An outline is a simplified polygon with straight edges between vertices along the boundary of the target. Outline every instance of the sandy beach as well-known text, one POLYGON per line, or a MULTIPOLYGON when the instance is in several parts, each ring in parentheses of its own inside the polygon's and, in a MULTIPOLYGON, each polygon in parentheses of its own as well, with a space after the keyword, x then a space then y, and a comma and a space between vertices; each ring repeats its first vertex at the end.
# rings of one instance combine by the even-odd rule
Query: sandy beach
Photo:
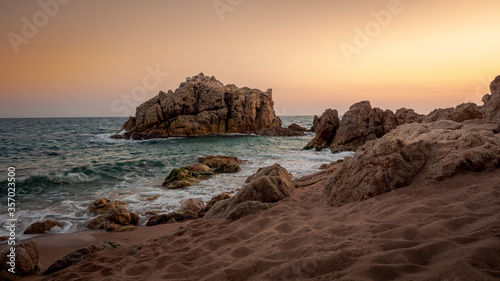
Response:
POLYGON ((76 249, 102 241, 122 242, 125 246, 96 253, 84 262, 48 276, 31 276, 21 280, 385 280, 499 280, 500 273, 500 169, 492 172, 470 173, 459 174, 436 184, 427 185, 417 181, 406 187, 364 201, 347 204, 341 207, 327 206, 323 190, 328 173, 322 172, 296 180, 297 189, 293 196, 280 201, 275 208, 230 223, 223 219, 200 219, 189 222, 142 228, 136 231, 121 233, 111 233, 92 231, 60 235, 43 235, 34 239, 40 244, 40 261, 43 271, 55 260, 76 249))

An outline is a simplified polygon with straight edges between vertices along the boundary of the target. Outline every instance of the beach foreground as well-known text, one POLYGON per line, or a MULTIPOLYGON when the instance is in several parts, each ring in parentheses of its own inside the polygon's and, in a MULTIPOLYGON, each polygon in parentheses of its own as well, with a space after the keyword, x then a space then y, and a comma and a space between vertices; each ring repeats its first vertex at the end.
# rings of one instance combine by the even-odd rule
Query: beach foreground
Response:
POLYGON ((184 223, 163 225, 122 233, 109 233, 92 231, 59 235, 43 235, 33 239, 40 244, 40 261, 43 272, 54 261, 76 249, 102 241, 123 242, 124 246, 95 253, 82 263, 47 276, 33 275, 21 280, 318 280, 499 280, 500 273, 500 170, 461 173, 443 181, 429 185, 415 179, 408 187, 398 189, 364 201, 350 203, 340 207, 327 206, 324 190, 325 182, 334 168, 295 180, 298 189, 292 196, 280 201, 276 207, 231 223, 223 219, 200 219, 184 223))

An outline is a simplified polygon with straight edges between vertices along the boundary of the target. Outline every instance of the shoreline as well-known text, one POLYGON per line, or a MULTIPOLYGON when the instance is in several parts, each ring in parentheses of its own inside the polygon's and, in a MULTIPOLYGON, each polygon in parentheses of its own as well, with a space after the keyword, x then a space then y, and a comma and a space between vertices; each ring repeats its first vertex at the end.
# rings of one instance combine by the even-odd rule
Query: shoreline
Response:
POLYGON ((200 219, 187 222, 146 227, 131 232, 113 233, 101 231, 86 231, 69 234, 47 234, 32 238, 40 242, 42 271, 53 261, 76 249, 103 241, 123 242, 124 246, 99 252, 80 264, 48 276, 32 275, 21 280, 68 280, 86 277, 86 281, 105 279, 107 272, 119 279, 145 278, 151 280, 163 279, 206 280, 230 280, 237 277, 247 280, 298 280, 316 277, 364 280, 376 272, 373 280, 391 280, 396 276, 418 280, 443 280, 458 277, 480 277, 484 280, 493 280, 494 272, 472 267, 467 263, 473 257, 478 263, 500 261, 500 257, 480 255, 485 248, 499 249, 500 237, 493 235, 500 224, 500 170, 462 173, 435 184, 426 185, 418 180, 409 186, 386 193, 364 201, 354 202, 341 207, 327 206, 323 186, 333 169, 296 179, 297 189, 295 194, 282 200, 272 209, 229 223, 222 219, 200 219), (140 245, 139 255, 128 255, 135 245, 140 245), (58 241, 51 241, 56 235, 58 241), (88 267, 97 269, 91 272, 88 267))

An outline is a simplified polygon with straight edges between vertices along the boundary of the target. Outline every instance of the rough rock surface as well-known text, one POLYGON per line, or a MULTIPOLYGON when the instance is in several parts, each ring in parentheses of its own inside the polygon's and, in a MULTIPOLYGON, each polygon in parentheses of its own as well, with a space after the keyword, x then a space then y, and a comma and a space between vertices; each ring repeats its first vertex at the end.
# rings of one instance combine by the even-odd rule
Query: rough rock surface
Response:
POLYGON ((212 199, 206 204, 205 209, 205 213, 218 202, 224 200, 229 199, 233 196, 228 193, 222 193, 212 197, 212 199))
POLYGON ((190 198, 181 204, 178 211, 180 212, 184 212, 189 211, 199 214, 205 209, 205 205, 204 202, 199 199, 190 198))
POLYGON ((211 156, 201 157, 197 160, 201 163, 204 164, 213 169, 213 173, 236 173, 242 169, 237 165, 243 162, 234 156, 228 156, 218 155, 216 156, 211 156))
POLYGON ((182 221, 195 219, 200 218, 198 214, 194 212, 189 210, 185 210, 184 212, 178 212, 180 211, 169 213, 170 214, 153 215, 148 221, 146 225, 148 226, 152 226, 160 224, 173 223, 180 222, 182 221))
POLYGON ((196 164, 190 166, 173 169, 166 178, 163 183, 162 186, 168 189, 177 189, 187 187, 198 183, 202 180, 210 177, 214 174, 211 169, 207 165, 201 164, 196 164))
POLYGON ((24 232, 24 234, 42 234, 50 230, 54 227, 56 226, 61 227, 61 223, 57 221, 52 220, 49 220, 41 222, 36 222, 30 225, 24 232))
POLYGON ((122 243, 112 242, 102 242, 97 244, 82 248, 75 251, 65 256, 58 260, 49 267, 43 274, 48 275, 61 270, 70 266, 75 265, 82 262, 86 260, 93 254, 100 251, 111 248, 115 248, 119 247, 123 245, 122 243))
POLYGON ((485 112, 484 117, 485 121, 492 122, 496 122, 494 123, 500 124, 500 76, 498 76, 490 83, 490 87, 491 95, 485 95, 482 100, 485 103, 484 108, 485 112))
POLYGON ((123 126, 124 134, 112 136, 116 138, 127 138, 139 139, 160 138, 184 136, 198 136, 222 133, 254 133, 264 128, 281 127, 281 120, 275 115, 271 88, 265 92, 255 89, 251 89, 246 87, 240 88, 234 85, 224 85, 214 77, 209 77, 201 73, 195 76, 188 78, 174 91, 170 90, 166 93, 162 91, 156 96, 137 107, 135 117, 131 117, 123 126))
POLYGON ((106 198, 100 198, 96 200, 88 207, 88 210, 92 213, 96 215, 106 213, 110 210, 114 208, 116 208, 120 206, 126 206, 127 204, 126 202, 118 201, 113 202, 110 200, 106 198))
POLYGON ((10 281, 11 280, 16 280, 23 276, 25 276, 37 273, 40 269, 39 260, 39 246, 37 242, 32 241, 28 241, 21 244, 15 246, 15 273, 8 272, 8 269, 12 267, 9 265, 10 259, 9 255, 11 254, 10 247, 6 247, 5 249, 0 252, 0 261, 2 262, 0 266, 0 280, 10 281))
POLYGON ((139 216, 133 212, 129 212, 124 206, 118 206, 118 207, 108 210, 107 213, 99 215, 98 217, 94 218, 89 222, 88 227, 92 229, 105 229, 109 231, 119 231, 132 230, 135 228, 130 228, 130 226, 137 225, 139 224, 139 216))
POLYGON ((459 105, 455 108, 451 108, 439 109, 434 110, 425 117, 422 122, 425 123, 429 123, 434 122, 440 120, 451 120, 457 122, 463 122, 467 120, 476 119, 483 119, 484 112, 483 108, 473 103, 466 103, 459 105))
POLYGON ((269 209, 277 205, 277 203, 263 203, 259 201, 246 201, 244 202, 239 204, 234 207, 234 208, 230 210, 226 217, 227 221, 234 221, 246 216, 253 214, 255 214, 261 211, 269 209))
POLYGON ((335 135, 340 123, 337 110, 327 109, 320 117, 314 116, 313 125, 311 129, 316 135, 307 145, 305 149, 315 148, 319 150, 323 148, 329 147, 335 135))
POLYGON ((351 158, 346 158, 341 166, 332 175, 325 186, 330 205, 339 206, 350 202, 363 200, 394 189, 406 186, 417 177, 425 183, 436 182, 450 177, 459 172, 466 171, 480 171, 500 167, 500 144, 499 125, 484 123, 478 120, 471 120, 461 123, 445 120, 426 124, 416 123, 402 125, 381 138, 368 142, 357 150, 355 155, 351 158))
POLYGON ((366 141, 373 140, 382 136, 403 123, 412 122, 418 122, 423 117, 415 113, 414 111, 403 108, 398 110, 396 114, 389 110, 384 111, 379 108, 372 108, 369 101, 363 101, 352 105, 346 113, 342 117, 340 121, 336 110, 327 109, 320 118, 314 117, 312 130, 317 134, 306 146, 305 149, 312 149, 310 148, 322 149, 328 147, 334 152, 345 151, 353 151, 366 142, 366 141))
MULTIPOLYGON (((249 201, 257 201, 263 203, 274 203, 291 195, 295 188, 292 175, 285 169, 278 164, 274 164, 274 165, 259 169, 255 174, 247 178, 247 183, 235 196, 228 199, 217 202, 205 215, 204 218, 224 218, 229 219, 228 216, 239 204, 249 201)), ((252 213, 257 209, 261 210, 263 205, 256 207, 251 204, 241 208, 239 213, 241 215, 243 208, 252 213)))

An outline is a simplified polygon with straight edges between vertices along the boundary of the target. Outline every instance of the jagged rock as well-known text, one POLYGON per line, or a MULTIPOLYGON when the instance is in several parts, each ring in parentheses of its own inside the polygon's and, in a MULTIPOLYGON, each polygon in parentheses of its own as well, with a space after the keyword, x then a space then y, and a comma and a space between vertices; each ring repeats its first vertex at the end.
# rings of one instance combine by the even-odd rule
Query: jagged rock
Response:
POLYGON ((318 150, 328 147, 335 153, 342 151, 354 151, 360 146, 368 141, 379 138, 398 126, 407 123, 420 122, 424 116, 416 113, 411 109, 401 108, 394 113, 388 109, 384 111, 379 108, 372 108, 369 101, 362 101, 352 105, 346 113, 342 116, 342 120, 339 120, 337 110, 327 109, 319 118, 315 116, 311 130, 315 132, 316 136, 303 149, 309 149, 314 148, 318 150))
POLYGON ((451 120, 457 122, 463 122, 467 120, 476 119, 483 119, 483 115, 484 109, 480 107, 473 103, 466 103, 459 105, 455 108, 435 109, 424 118, 422 122, 425 123, 429 123, 434 122, 440 120, 451 120))
POLYGON ((306 146, 305 149, 315 148, 319 150, 330 146, 332 142, 340 123, 337 110, 327 109, 320 117, 314 116, 313 125, 311 129, 316 135, 306 146))
POLYGON ((39 246, 37 242, 31 241, 27 241, 17 245, 16 243, 14 255, 15 254, 13 262, 15 263, 15 273, 9 272, 8 269, 11 268, 10 262, 13 260, 7 255, 12 255, 10 251, 11 247, 7 247, 0 252, 0 259, 1 263, 0 268, 0 280, 10 281, 11 280, 16 280, 23 276, 26 276, 37 273, 40 269, 39 260, 39 246))
POLYGON ((445 120, 425 124, 413 123, 400 126, 381 138, 368 142, 357 150, 355 156, 346 158, 341 166, 331 176, 325 186, 330 205, 339 206, 350 202, 363 200, 391 190, 409 185, 412 180, 419 176, 424 182, 433 182, 442 180, 462 171, 478 171, 492 169, 500 166, 500 135, 494 135, 499 126, 474 120, 470 120, 463 123, 445 120))
POLYGON ((194 212, 189 210, 185 210, 184 212, 175 212, 167 214, 157 215, 152 216, 148 221, 146 225, 148 226, 152 226, 160 224, 172 223, 195 219, 199 218, 198 214, 194 212))
POLYGON ((52 264, 44 273, 44 275, 48 275, 56 272, 66 268, 73 265, 79 264, 88 259, 91 255, 95 253, 106 249, 115 248, 119 247, 124 245, 122 243, 114 242, 100 242, 100 243, 79 249, 63 257, 52 264))
POLYGON ((204 208, 205 213, 218 202, 224 200, 229 199, 233 196, 228 193, 221 193, 211 198, 211 200, 206 204, 205 209, 204 208))
POLYGON ((42 234, 48 231, 54 227, 56 226, 60 227, 62 226, 60 222, 52 220, 49 220, 41 222, 36 222, 30 225, 24 232, 24 234, 42 234))
POLYGON ((138 139, 160 138, 180 136, 198 136, 221 133, 254 133, 262 129, 270 127, 281 127, 281 120, 275 115, 271 88, 265 92, 245 87, 239 88, 234 85, 224 85, 214 77, 209 77, 201 73, 185 80, 175 91, 170 90, 166 93, 162 91, 156 96, 137 107, 135 117, 130 117, 123 127, 126 132, 122 135, 115 135, 116 139, 120 137, 138 139))
POLYGON ((199 214, 205 209, 205 204, 199 199, 190 198, 181 204, 178 211, 180 212, 184 212, 189 211, 199 214))
POLYGON ((397 110, 396 109, 395 115, 398 125, 400 125, 410 123, 420 123, 426 115, 421 115, 416 113, 413 109, 407 109, 403 107, 397 110))
POLYGON ((243 162, 234 156, 223 156, 219 155, 217 156, 213 156, 201 157, 197 160, 202 163, 213 169, 214 173, 235 173, 241 170, 238 164, 243 162))
POLYGON ((484 108, 485 111, 484 116, 484 120, 490 122, 494 122, 500 125, 500 76, 498 76, 490 83, 490 88, 491 94, 483 96, 484 108))
POLYGON ((257 201, 247 201, 237 205, 232 209, 229 212, 225 218, 229 221, 234 221, 246 216, 253 214, 255 214, 261 212, 261 211, 269 209, 277 205, 277 203, 264 203, 257 201))
POLYGON ((120 206, 124 206, 128 205, 126 202, 118 201, 113 202, 110 200, 106 198, 100 198, 96 200, 88 207, 88 210, 92 213, 96 215, 106 213, 110 210, 114 208, 116 208, 120 206))
POLYGON ((238 204, 249 201, 258 201, 264 203, 274 203, 291 195, 295 188, 292 175, 285 169, 278 164, 274 164, 274 165, 259 169, 256 173, 246 179, 247 184, 233 197, 229 199, 219 201, 209 209, 203 218, 227 218, 228 215, 238 204))
POLYGON ((116 231, 122 228, 122 226, 137 225, 139 224, 139 216, 133 212, 129 212, 126 208, 122 206, 118 206, 118 207, 111 209, 106 213, 100 215, 89 222, 88 227, 92 229, 105 229, 109 231, 116 231))

